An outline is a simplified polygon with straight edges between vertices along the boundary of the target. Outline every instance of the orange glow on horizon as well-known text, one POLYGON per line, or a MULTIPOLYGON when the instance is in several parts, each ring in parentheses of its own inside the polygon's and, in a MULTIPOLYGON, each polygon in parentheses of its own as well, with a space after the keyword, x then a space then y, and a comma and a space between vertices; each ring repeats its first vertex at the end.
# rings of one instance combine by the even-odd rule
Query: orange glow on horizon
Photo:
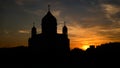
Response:
POLYGON ((72 49, 77 48, 79 48, 83 50, 87 50, 86 49, 90 47, 88 46, 94 45, 95 47, 102 44, 112 42, 110 41, 114 41, 113 42, 117 40, 112 40, 106 37, 107 36, 102 35, 98 32, 97 31, 101 30, 101 28, 97 26, 96 27, 86 28, 81 27, 74 23, 72 26, 68 26, 69 30, 70 45, 71 50, 72 49))
POLYGON ((102 39, 98 37, 95 37, 90 39, 86 38, 71 38, 70 45, 71 50, 72 49, 77 48, 81 48, 79 49, 85 50, 91 46, 92 45, 96 46, 95 47, 105 43, 107 43, 111 41, 105 38, 102 39))
POLYGON ((90 46, 88 45, 83 45, 81 48, 84 50, 88 49, 90 46))

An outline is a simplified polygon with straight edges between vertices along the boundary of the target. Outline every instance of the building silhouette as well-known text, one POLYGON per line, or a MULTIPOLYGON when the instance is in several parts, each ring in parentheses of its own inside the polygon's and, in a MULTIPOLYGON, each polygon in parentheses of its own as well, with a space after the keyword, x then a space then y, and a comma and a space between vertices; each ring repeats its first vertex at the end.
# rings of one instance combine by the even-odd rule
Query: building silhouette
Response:
POLYGON ((62 34, 58 34, 57 31, 57 21, 56 19, 52 14, 50 10, 50 6, 48 6, 48 11, 46 15, 42 18, 42 24, 41 22, 42 32, 39 34, 37 34, 36 28, 34 24, 31 31, 31 36, 28 41, 29 48, 35 48, 35 50, 38 50, 40 52, 44 52, 57 55, 61 56, 62 55, 68 55, 70 50, 70 41, 68 37, 68 30, 66 25, 64 22, 64 25, 62 29, 62 34))

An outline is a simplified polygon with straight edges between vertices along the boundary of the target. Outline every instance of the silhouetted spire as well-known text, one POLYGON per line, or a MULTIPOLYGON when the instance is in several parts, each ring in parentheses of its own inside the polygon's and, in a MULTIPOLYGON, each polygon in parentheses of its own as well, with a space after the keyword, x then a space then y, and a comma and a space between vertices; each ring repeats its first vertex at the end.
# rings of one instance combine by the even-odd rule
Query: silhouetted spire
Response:
POLYGON ((33 22, 33 26, 31 32, 31 36, 34 37, 36 36, 37 30, 36 32, 35 22, 33 22))
POLYGON ((50 11, 50 5, 48 5, 48 11, 50 11))
POLYGON ((63 34, 67 34, 66 35, 68 34, 68 30, 66 26, 66 22, 64 22, 63 30, 63 34))

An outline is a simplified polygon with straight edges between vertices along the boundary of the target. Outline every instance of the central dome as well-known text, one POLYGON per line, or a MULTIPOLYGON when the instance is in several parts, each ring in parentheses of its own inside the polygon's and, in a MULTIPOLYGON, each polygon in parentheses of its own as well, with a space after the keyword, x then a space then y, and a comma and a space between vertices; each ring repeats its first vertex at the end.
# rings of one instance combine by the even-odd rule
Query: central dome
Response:
POLYGON ((42 33, 49 34, 47 33, 51 33, 54 34, 52 33, 56 34, 57 32, 57 21, 55 17, 54 17, 50 11, 51 10, 49 10, 46 15, 42 18, 42 25, 41 23, 42 27, 42 33))
POLYGON ((56 18, 52 15, 50 11, 48 11, 46 15, 43 17, 42 21, 46 21, 47 20, 52 21, 56 21, 56 18))

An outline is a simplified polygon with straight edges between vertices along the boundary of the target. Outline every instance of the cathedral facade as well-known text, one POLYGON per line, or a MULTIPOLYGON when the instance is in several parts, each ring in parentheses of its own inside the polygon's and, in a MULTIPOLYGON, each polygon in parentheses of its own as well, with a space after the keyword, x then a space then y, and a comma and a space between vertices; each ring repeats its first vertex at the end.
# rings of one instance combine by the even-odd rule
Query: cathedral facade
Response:
POLYGON ((69 53, 70 49, 70 41, 68 37, 68 30, 66 25, 64 24, 63 28, 62 29, 62 33, 60 34, 57 33, 57 21, 56 19, 52 14, 48 6, 48 11, 47 13, 42 19, 41 25, 42 31, 40 34, 37 34, 37 31, 35 26, 33 25, 31 32, 31 36, 28 41, 28 44, 29 48, 35 48, 39 50, 39 51, 48 52, 55 53, 60 55, 61 54, 65 54, 69 53))

